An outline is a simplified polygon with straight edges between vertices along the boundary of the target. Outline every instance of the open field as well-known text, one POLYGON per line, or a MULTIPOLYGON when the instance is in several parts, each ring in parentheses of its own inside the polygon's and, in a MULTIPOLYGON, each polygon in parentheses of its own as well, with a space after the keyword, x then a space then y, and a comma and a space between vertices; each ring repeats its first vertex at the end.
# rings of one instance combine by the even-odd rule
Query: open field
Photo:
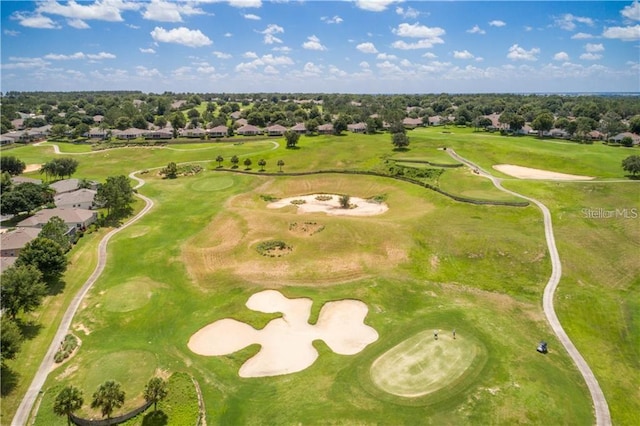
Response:
MULTIPOLYGON (((303 137, 295 150, 285 150, 281 139, 258 140, 240 145, 220 144, 113 150, 78 156, 80 177, 103 180, 108 176, 148 168, 142 193, 155 201, 156 207, 141 220, 113 238, 109 246, 109 262, 104 273, 86 299, 71 328, 83 340, 79 353, 49 376, 47 388, 70 383, 81 388, 88 400, 99 382, 116 378, 126 386, 128 409, 140 403, 143 385, 156 370, 188 373, 199 381, 205 401, 208 422, 221 424, 300 423, 375 424, 391 418, 394 424, 504 424, 525 423, 592 424, 592 405, 584 382, 546 323, 540 301, 550 270, 540 213, 535 207, 515 208, 460 203, 417 185, 381 177, 329 174, 298 177, 244 175, 214 170, 216 155, 225 157, 224 168, 232 154, 267 160, 267 171, 277 175, 276 161, 284 159, 286 172, 337 169, 381 170, 387 158, 447 160, 437 148, 446 145, 490 171, 493 164, 510 164, 607 179, 624 179, 620 163, 630 150, 596 145, 562 145, 529 137, 511 138, 454 128, 449 135, 430 128, 410 131, 411 146, 401 154, 392 151, 389 135, 359 135, 303 137), (240 366, 260 349, 255 345, 226 356, 207 357, 194 354, 187 346, 190 336, 206 325, 224 318, 236 318, 259 330, 280 315, 251 311, 244 304, 251 295, 266 289, 277 289, 289 298, 307 297, 313 301, 309 323, 315 324, 326 301, 357 298, 369 307, 365 321, 380 337, 356 355, 337 355, 322 342, 313 343, 320 356, 312 366, 296 374, 251 379, 238 377, 240 366), (460 372, 462 379, 416 397, 397 396, 378 387, 370 369, 383 356, 424 331, 432 339, 432 329, 457 330, 460 343, 472 342, 483 355, 460 372), (320 193, 343 194, 364 198, 383 195, 390 210, 372 217, 339 217, 316 213, 299 215, 295 206, 269 210, 264 197, 285 198, 320 193), (164 181, 152 170, 169 162, 202 162, 208 169, 196 176, 164 181), (260 255, 255 246, 265 240, 283 240, 293 248, 287 256, 273 258, 260 255), (295 224, 316 223, 320 232, 304 233, 295 224), (549 342, 550 353, 543 356, 534 350, 540 340, 549 342)), ((508 178, 504 187, 541 199, 552 211, 564 273, 555 302, 561 321, 600 381, 616 424, 635 424, 638 419, 640 326, 634 313, 640 308, 639 264, 640 218, 597 220, 584 217, 583 208, 640 208, 637 182, 531 182, 508 178)), ((446 169, 438 184, 449 192, 478 198, 504 200, 506 196, 465 168, 446 169)), ((51 147, 25 147, 10 151, 31 164, 54 158, 51 147)), ((7 424, 19 400, 21 385, 3 398, 2 424, 7 424)), ((82 276, 87 265, 77 261, 70 267, 68 282, 82 276)), ((42 413, 46 422, 37 424, 65 424, 65 420, 42 413)), ((41 407, 50 407, 54 392, 45 392, 41 407)), ((25 377, 30 372, 12 361, 9 365, 25 377)), ((41 331, 28 345, 47 338, 41 331)), ((79 414, 92 415, 86 404, 79 414)))

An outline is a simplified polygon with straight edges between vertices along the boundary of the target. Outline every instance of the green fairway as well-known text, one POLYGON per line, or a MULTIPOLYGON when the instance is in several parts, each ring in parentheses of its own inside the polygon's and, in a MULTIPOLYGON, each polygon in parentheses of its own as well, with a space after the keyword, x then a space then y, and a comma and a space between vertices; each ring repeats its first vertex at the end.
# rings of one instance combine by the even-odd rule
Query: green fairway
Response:
MULTIPOLYGON (((635 257, 640 239, 640 219, 596 220, 584 217, 583 208, 639 208, 637 182, 612 182, 625 177, 619 163, 629 151, 600 145, 565 145, 528 137, 507 137, 457 128, 447 135, 439 129, 417 129, 408 133, 411 143, 407 152, 393 152, 389 134, 301 137, 297 150, 286 149, 282 138, 256 140, 241 144, 215 142, 154 148, 124 148, 75 156, 81 165, 75 176, 99 180, 144 169, 142 193, 156 202, 151 212, 110 240, 106 270, 86 297, 71 327, 83 342, 76 355, 49 375, 36 425, 50 424, 52 400, 62 385, 75 385, 84 391, 85 405, 79 414, 92 415, 87 403, 100 382, 119 380, 127 392, 127 410, 141 403, 144 385, 157 371, 187 373, 201 384, 208 424, 331 424, 379 424, 383 418, 394 424, 541 424, 592 424, 594 410, 584 381, 547 324, 541 308, 542 293, 551 271, 540 210, 536 208, 464 204, 416 184, 380 176, 329 174, 282 176, 276 162, 283 159, 285 173, 343 169, 383 172, 395 160, 456 164, 440 147, 448 146, 490 171, 493 164, 511 164, 602 178, 609 182, 540 182, 506 179, 503 186, 543 201, 551 210, 564 274, 556 298, 556 308, 564 327, 593 370, 603 388, 616 424, 633 424, 640 409, 637 317, 640 267, 635 257), (254 345, 227 356, 205 357, 191 353, 186 343, 197 330, 221 318, 238 318, 258 329, 279 315, 249 311, 244 304, 250 295, 265 289, 277 289, 289 298, 306 297, 314 300, 309 322, 313 324, 326 301, 357 298, 369 307, 365 323, 378 331, 379 339, 354 356, 335 355, 321 340, 313 343, 320 355, 312 366, 297 374, 247 379, 238 377, 239 367, 260 349, 254 345), (339 217, 321 213, 299 214, 295 206, 269 210, 267 200, 319 193, 383 198, 390 209, 377 216, 339 217), (156 171, 170 163, 200 162, 205 170, 193 176, 163 179, 156 171), (232 174, 229 161, 232 155, 253 160, 252 172, 258 172, 257 160, 266 159, 266 175, 232 174), (261 256, 255 246, 269 240, 283 241, 293 249, 286 257, 261 256), (540 339, 549 342, 550 353, 542 355, 535 350, 540 339), (323 232, 302 232, 301 223, 311 223, 323 232), (432 329, 443 329, 435 342, 432 329), (215 159, 225 157, 220 170, 215 159)), ((45 322, 42 331, 25 344, 27 362, 7 362, 26 382, 2 397, 2 424, 8 424, 51 336, 60 314, 46 309, 55 303, 61 311, 92 269, 99 234, 89 234, 72 251, 66 291, 27 318, 45 322)), ((465 167, 449 168, 431 184, 453 194, 485 200, 516 201, 465 167)), ((44 162, 55 157, 51 148, 30 146, 10 151, 28 162, 44 162)))

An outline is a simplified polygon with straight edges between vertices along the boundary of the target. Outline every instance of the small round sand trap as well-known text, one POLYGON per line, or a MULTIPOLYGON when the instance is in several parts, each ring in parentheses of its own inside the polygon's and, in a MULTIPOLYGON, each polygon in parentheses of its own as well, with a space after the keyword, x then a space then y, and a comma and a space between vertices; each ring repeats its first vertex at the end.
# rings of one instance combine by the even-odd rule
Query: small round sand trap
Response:
POLYGON ((275 209, 293 205, 297 205, 299 214, 322 212, 329 215, 344 216, 368 216, 382 214, 388 210, 388 206, 384 203, 377 203, 356 197, 350 197, 350 203, 353 208, 346 209, 341 207, 339 201, 341 196, 333 194, 313 194, 302 196, 285 198, 271 203, 267 205, 268 208, 275 209), (298 204, 292 204, 292 201, 304 201, 304 203, 298 204))
POLYGON ((467 372, 480 350, 474 341, 459 335, 454 339, 452 335, 442 332, 438 333, 438 339, 434 339, 434 331, 428 330, 415 335, 395 346, 376 359, 372 365, 370 372, 372 380, 379 388, 394 395, 411 398, 420 397, 435 392, 456 381, 467 372))
POLYGON ((28 173, 38 171, 42 168, 42 165, 40 164, 27 164, 23 172, 24 173, 28 173))
POLYGON ((507 164, 502 164, 500 165, 494 165, 493 168, 505 174, 521 179, 546 180, 563 180, 567 181, 580 180, 589 180, 594 179, 594 177, 568 174, 549 171, 507 164))
POLYGON ((316 340, 323 340, 334 352, 344 355, 352 355, 361 351, 369 344, 379 339, 375 329, 363 324, 369 308, 362 302, 357 300, 343 300, 326 303, 321 309, 317 324, 311 325, 308 320, 313 302, 307 298, 288 299, 276 290, 267 290, 252 295, 245 305, 250 309, 258 312, 271 313, 281 312, 283 316, 270 321, 263 329, 258 330, 245 323, 229 318, 217 321, 202 328, 191 337, 188 343, 189 349, 198 354, 208 356, 217 356, 230 354, 253 344, 258 344, 262 347, 259 352, 243 364, 239 371, 240 377, 258 377, 282 375, 301 371, 312 365, 319 355, 312 343, 316 340))

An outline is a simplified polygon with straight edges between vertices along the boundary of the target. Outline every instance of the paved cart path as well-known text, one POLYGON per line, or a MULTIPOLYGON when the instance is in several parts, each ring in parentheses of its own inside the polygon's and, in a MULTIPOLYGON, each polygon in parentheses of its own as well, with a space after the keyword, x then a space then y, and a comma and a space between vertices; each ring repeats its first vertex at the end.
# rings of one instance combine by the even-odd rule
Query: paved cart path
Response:
POLYGON ((562 268, 553 231, 551 214, 548 208, 539 201, 504 188, 501 183, 501 179, 494 176, 482 168, 457 154, 452 149, 447 148, 448 155, 477 171, 479 175, 488 178, 498 189, 531 202, 539 207, 543 214, 546 240, 552 264, 552 273, 544 290, 543 299, 543 309, 546 317, 554 332, 575 363, 583 377, 589 389, 595 410, 596 424, 600 426, 608 426, 612 424, 607 401, 594 374, 561 325, 554 308, 554 294, 562 275, 562 268))
MULTIPOLYGON (((60 343, 64 338, 68 332, 73 318, 86 294, 102 273, 106 264, 107 256, 107 244, 114 235, 136 222, 148 212, 151 210, 154 204, 151 199, 140 194, 135 195, 145 201, 145 207, 135 216, 125 224, 111 231, 103 237, 98 246, 98 259, 97 264, 93 272, 72 300, 65 313, 49 348, 25 395, 22 400, 14 417, 11 424, 13 426, 21 426, 26 425, 35 402, 54 364, 54 356, 59 348, 60 343)), ((138 185, 133 189, 137 189, 143 185, 145 181, 134 175, 138 172, 133 172, 128 176, 137 181, 138 185)))

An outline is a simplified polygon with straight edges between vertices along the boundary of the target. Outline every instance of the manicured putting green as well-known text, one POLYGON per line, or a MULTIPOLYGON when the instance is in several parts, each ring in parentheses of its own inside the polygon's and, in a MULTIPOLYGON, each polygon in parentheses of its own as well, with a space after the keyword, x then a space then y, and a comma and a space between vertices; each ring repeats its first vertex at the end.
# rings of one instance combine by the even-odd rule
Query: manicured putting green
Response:
POLYGON ((234 185, 234 181, 232 177, 228 176, 216 176, 203 179, 201 179, 193 182, 189 187, 191 190, 199 192, 211 192, 225 189, 230 187, 234 185))
POLYGON ((474 340, 459 336, 454 340, 451 334, 439 333, 438 340, 435 339, 433 330, 421 332, 402 342, 385 353, 375 360, 371 367, 370 373, 373 382, 381 389, 393 395, 412 398, 421 397, 439 390, 460 379, 472 365, 475 357, 482 351, 474 340))

